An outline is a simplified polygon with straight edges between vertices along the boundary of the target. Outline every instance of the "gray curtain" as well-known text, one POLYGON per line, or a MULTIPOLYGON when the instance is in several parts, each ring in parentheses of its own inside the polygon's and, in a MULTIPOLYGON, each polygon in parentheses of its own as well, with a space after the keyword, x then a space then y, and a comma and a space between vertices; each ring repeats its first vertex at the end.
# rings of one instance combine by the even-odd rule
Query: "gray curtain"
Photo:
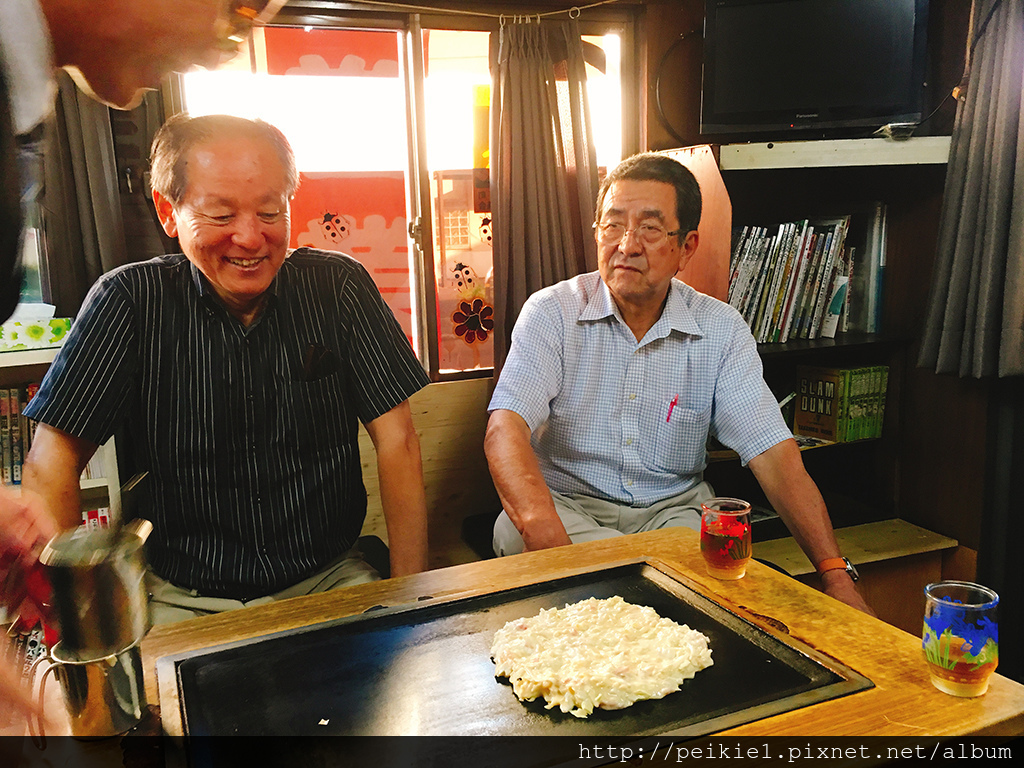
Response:
POLYGON ((45 178, 42 202, 45 247, 41 269, 44 296, 57 307, 56 316, 74 316, 90 286, 103 273, 126 262, 126 250, 109 109, 83 94, 66 73, 59 72, 56 116, 50 127, 44 158, 45 178))
POLYGON ((937 261, 919 363, 940 373, 958 373, 961 377, 1024 375, 1024 135, 1021 114, 1024 85, 1024 4, 1018 1, 975 0, 966 98, 958 103, 939 230, 937 261))
POLYGON ((977 580, 993 589, 1000 595, 999 628, 1001 648, 1014 650, 1000 657, 998 672, 1024 684, 1024 657, 1018 649, 1024 648, 1024 569, 1020 569, 1020 542, 1024 536, 1024 516, 1020 499, 1019 480, 1024 474, 1024 377, 1005 377, 994 382, 992 390, 992 411, 989 452, 991 466, 988 493, 982 513, 981 538, 977 562, 977 580))
POLYGON ((496 330, 494 355, 496 373, 507 355, 512 327, 525 300, 536 290, 585 271, 596 269, 596 247, 592 236, 593 208, 597 190, 597 169, 586 90, 586 76, 579 26, 571 20, 505 24, 498 34, 496 62, 492 66, 493 75, 490 179, 493 219, 493 252, 496 330))

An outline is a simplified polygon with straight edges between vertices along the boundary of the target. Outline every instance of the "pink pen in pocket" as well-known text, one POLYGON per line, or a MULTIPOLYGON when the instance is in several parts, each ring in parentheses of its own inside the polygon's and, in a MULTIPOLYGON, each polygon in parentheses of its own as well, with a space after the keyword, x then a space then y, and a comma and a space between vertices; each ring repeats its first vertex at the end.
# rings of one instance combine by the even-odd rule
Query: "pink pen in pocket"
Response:
POLYGON ((667 415, 666 422, 670 422, 673 410, 678 402, 678 394, 675 394, 670 402, 667 415))

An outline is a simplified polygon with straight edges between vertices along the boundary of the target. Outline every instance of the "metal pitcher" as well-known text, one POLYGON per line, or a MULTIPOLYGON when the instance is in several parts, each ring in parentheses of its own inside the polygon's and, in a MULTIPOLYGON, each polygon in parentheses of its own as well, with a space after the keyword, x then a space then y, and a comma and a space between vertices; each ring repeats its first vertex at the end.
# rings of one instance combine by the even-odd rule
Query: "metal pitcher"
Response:
MULTIPOLYGON (((135 644, 115 654, 91 660, 80 660, 64 651, 62 643, 58 643, 49 653, 33 665, 32 674, 33 683, 38 676, 40 705, 44 702, 47 677, 52 671, 59 681, 68 715, 72 736, 79 739, 97 739, 125 733, 140 722, 146 710, 147 703, 144 686, 142 660, 140 646, 135 644), (38 671, 41 665, 46 665, 40 677, 38 671)), ((33 735, 45 740, 43 723, 35 719, 33 735)))
POLYGON ((122 527, 88 529, 80 528, 58 535, 47 544, 40 556, 52 588, 53 608, 61 639, 60 645, 67 659, 89 661, 115 655, 139 642, 149 628, 148 597, 145 582, 145 564, 143 545, 153 526, 148 520, 137 519, 122 527))

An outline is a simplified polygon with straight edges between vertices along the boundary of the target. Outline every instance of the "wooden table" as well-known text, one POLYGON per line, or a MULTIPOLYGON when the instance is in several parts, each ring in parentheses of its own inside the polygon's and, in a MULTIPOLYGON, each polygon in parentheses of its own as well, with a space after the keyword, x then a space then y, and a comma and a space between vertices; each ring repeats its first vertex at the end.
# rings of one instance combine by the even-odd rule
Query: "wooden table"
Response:
POLYGON ((878 736, 916 738, 931 736, 1024 736, 1024 686, 996 674, 985 697, 961 700, 933 689, 921 653, 920 638, 869 617, 759 563, 751 563, 745 578, 734 582, 717 581, 706 575, 700 555, 698 534, 688 529, 675 528, 445 568, 420 574, 154 628, 143 642, 147 694, 150 702, 159 702, 154 665, 158 657, 303 626, 358 613, 377 605, 391 606, 412 603, 425 596, 468 596, 540 582, 573 570, 646 557, 667 561, 687 574, 707 594, 727 606, 737 606, 785 625, 792 636, 872 679, 875 688, 735 727, 718 735, 739 736, 878 736))

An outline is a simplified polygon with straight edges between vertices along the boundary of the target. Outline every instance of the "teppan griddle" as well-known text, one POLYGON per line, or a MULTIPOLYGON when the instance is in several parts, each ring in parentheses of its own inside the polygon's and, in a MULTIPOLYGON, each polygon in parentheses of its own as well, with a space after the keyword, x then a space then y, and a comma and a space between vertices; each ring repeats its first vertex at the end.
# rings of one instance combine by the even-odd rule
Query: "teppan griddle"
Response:
MULTIPOLYGON (((700 594, 683 574, 657 560, 643 560, 587 570, 526 586, 472 597, 430 600, 415 604, 373 609, 363 614, 206 649, 163 657, 156 662, 164 726, 191 765, 220 764, 212 758, 224 736, 302 737, 309 746, 345 742, 321 737, 403 736, 432 737, 560 736, 625 740, 652 736, 695 737, 873 687, 868 679, 741 610, 726 607, 700 594), (714 663, 664 699, 643 701, 619 711, 596 710, 587 720, 544 707, 544 701, 519 702, 507 681, 496 679, 489 652, 494 633, 507 622, 592 597, 605 598, 617 595, 708 635, 714 663)), ((508 765, 554 764, 524 762, 521 754, 508 765)), ((498 765, 490 759, 476 765, 498 765)))

